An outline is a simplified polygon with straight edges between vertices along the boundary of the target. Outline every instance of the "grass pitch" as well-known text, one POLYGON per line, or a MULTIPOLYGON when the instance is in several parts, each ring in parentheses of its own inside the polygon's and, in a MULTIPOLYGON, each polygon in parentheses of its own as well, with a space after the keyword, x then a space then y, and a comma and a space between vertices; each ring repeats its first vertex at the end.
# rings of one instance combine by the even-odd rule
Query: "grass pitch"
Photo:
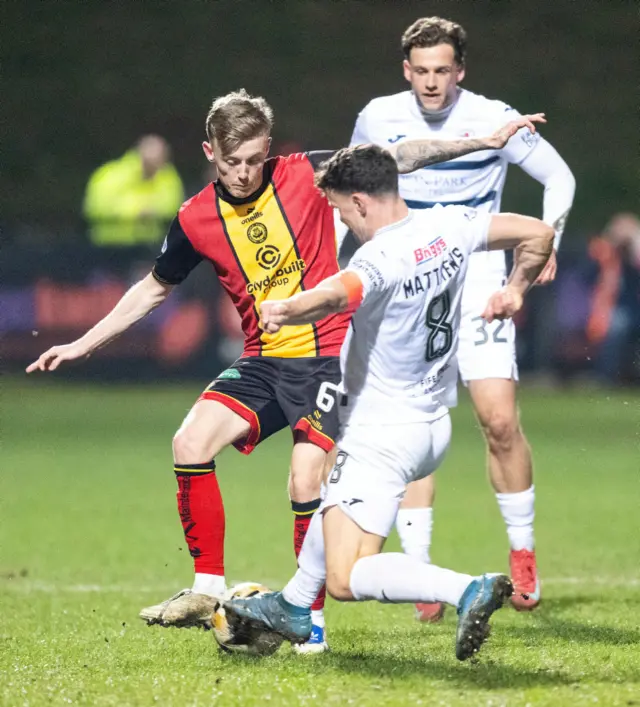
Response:
MULTIPOLYGON (((543 606, 531 615, 504 609, 495 616, 493 635, 475 663, 458 664, 453 654, 455 617, 451 609, 440 626, 423 626, 414 622, 411 607, 327 603, 331 654, 297 658, 286 646, 272 658, 259 660, 219 654, 209 633, 146 626, 136 617, 140 607, 163 599, 191 582, 191 565, 176 512, 170 437, 199 391, 198 385, 168 388, 88 387, 32 379, 3 384, 2 473, 0 480, 0 705, 493 705, 640 705, 640 397, 636 394, 522 392, 523 421, 534 450, 536 466, 538 556, 543 584, 543 606)), ((290 437, 287 431, 258 448, 250 458, 229 450, 217 462, 228 515, 227 574, 231 580, 260 580, 277 589, 294 572, 291 513, 285 491, 290 437)), ((508 569, 506 538, 498 510, 484 477, 482 443, 467 402, 455 411, 453 447, 439 477, 433 552, 434 563, 473 573, 508 569)))

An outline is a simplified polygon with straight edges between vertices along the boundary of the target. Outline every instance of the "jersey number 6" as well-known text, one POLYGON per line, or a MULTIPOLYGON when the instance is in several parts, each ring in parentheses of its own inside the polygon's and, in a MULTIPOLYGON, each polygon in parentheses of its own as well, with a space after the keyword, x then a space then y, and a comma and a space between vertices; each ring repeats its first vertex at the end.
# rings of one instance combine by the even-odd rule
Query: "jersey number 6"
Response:
POLYGON ((339 386, 326 381, 320 385, 316 400, 316 404, 319 410, 326 413, 330 412, 336 401, 336 394, 339 386))

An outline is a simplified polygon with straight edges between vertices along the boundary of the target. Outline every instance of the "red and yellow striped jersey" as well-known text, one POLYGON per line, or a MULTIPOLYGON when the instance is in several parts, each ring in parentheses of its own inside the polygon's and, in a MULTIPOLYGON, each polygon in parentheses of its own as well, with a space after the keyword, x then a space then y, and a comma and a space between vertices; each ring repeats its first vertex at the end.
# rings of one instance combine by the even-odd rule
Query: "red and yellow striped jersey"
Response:
POLYGON ((338 271, 333 211, 314 183, 314 167, 305 153, 269 159, 265 166, 265 176, 261 189, 247 200, 234 199, 219 183, 211 184, 183 204, 170 230, 154 269, 155 277, 164 282, 178 285, 203 258, 212 262, 220 281, 239 312, 245 337, 244 356, 306 357, 339 355, 350 317, 345 314, 332 315, 314 324, 286 327, 275 334, 267 334, 258 327, 260 302, 270 299, 285 299, 300 291, 311 288, 338 271))

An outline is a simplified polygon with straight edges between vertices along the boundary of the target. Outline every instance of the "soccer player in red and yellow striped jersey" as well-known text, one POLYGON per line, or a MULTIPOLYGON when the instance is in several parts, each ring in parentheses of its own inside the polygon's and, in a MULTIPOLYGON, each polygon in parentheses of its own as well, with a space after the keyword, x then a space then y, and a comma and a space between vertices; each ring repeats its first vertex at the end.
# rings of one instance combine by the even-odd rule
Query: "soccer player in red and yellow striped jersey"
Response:
MULTIPOLYGON (((318 508, 321 476, 337 433, 337 414, 334 394, 339 382, 339 352, 350 318, 345 314, 333 314, 312 325, 289 327, 273 335, 258 328, 260 303, 270 299, 284 299, 313 286, 338 271, 333 212, 324 196, 314 187, 314 169, 333 153, 316 152, 268 158, 273 113, 265 100, 240 91, 215 100, 206 120, 207 140, 202 144, 206 157, 217 167, 219 178, 183 205, 172 224, 152 272, 132 288, 105 318, 77 341, 48 350, 26 370, 55 370, 62 362, 83 358, 111 341, 163 302, 201 261, 208 260, 241 316, 246 345, 242 356, 207 387, 185 419, 173 440, 174 468, 178 483, 178 508, 195 570, 194 586, 157 605, 143 609, 140 616, 150 624, 185 626, 210 624, 214 598, 224 593, 224 510, 215 471, 215 457, 230 444, 247 453, 268 436, 289 425, 294 439, 289 487, 295 519, 294 546, 299 551, 312 514, 318 508)), ((389 145, 401 171, 406 172, 478 150, 500 147, 520 126, 516 121, 486 138, 464 138, 456 140, 415 140, 389 145)), ((309 647, 326 648, 320 597, 313 620, 318 629, 309 647)))

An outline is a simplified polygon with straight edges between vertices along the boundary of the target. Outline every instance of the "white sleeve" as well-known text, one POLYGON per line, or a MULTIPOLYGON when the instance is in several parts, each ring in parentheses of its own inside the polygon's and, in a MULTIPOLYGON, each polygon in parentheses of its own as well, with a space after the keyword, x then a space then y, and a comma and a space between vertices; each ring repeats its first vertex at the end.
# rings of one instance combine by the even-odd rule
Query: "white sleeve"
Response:
MULTIPOLYGON (((541 138, 538 132, 532 134, 528 128, 521 128, 514 136, 510 138, 506 145, 501 152, 508 162, 514 164, 521 164, 536 147, 541 140, 541 138)), ((505 105, 505 111, 501 117, 500 126, 512 120, 518 119, 522 115, 518 111, 505 105)))
POLYGON ((365 107, 359 114, 355 124, 349 146, 361 145, 362 144, 367 144, 371 142, 367 132, 367 117, 366 119, 367 108, 365 107))
POLYGON ((469 207, 451 205, 444 208, 444 215, 442 223, 442 232, 454 234, 454 242, 446 244, 451 249, 457 245, 467 255, 475 252, 487 250, 487 239, 492 216, 490 212, 469 207))
POLYGON ((394 287, 396 281, 394 263, 393 259, 374 243, 370 242, 360 247, 352 257, 345 270, 357 274, 363 285, 363 293, 362 302, 370 300, 394 287))
POLYGON ((572 206, 575 192, 576 181, 569 167, 552 145, 545 140, 541 138, 536 147, 519 165, 524 171, 544 186, 543 209, 542 220, 549 225, 553 226, 555 230, 554 249, 558 249, 566 221, 572 206))

